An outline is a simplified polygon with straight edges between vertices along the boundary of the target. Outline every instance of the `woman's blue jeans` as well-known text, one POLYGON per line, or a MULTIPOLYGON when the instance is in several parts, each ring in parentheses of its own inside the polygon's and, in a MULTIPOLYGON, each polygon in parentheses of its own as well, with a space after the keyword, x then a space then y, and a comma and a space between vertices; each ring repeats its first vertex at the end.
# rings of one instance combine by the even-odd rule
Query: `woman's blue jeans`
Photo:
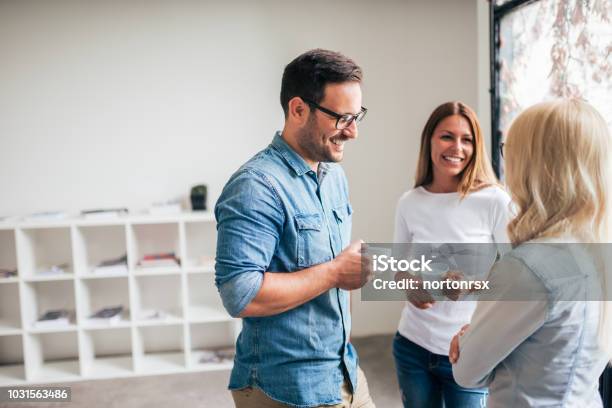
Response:
POLYGON ((476 389, 469 389, 461 387, 455 382, 452 371, 452 366, 447 356, 435 354, 416 344, 396 333, 393 344, 393 352, 403 404, 405 408, 485 408, 488 393, 486 388, 476 389))

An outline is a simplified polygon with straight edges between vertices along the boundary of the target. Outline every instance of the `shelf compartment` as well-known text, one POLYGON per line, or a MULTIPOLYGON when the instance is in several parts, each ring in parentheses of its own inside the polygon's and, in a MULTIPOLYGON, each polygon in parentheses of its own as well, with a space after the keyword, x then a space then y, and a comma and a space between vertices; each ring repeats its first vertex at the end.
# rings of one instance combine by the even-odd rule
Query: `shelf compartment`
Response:
POLYGON ((22 335, 10 335, 8 336, 0 336, 0 385, 8 385, 22 382, 25 380, 22 335))
POLYGON ((16 279, 16 275, 8 274, 9 271, 13 272, 17 271, 17 261, 16 252, 15 235, 14 230, 0 230, 0 283, 15 281, 16 279))
POLYGON ((227 322, 203 323, 193 323, 189 325, 190 339, 190 351, 189 366, 192 368, 205 368, 209 369, 228 368, 232 366, 233 362, 233 353, 235 349, 235 342, 240 330, 240 321, 229 321, 227 322), (212 362, 210 358, 202 359, 205 357, 210 357, 211 353, 217 354, 217 359, 212 362), (231 350, 231 354, 227 352, 231 350))
POLYGON ((129 267, 136 272, 146 273, 149 271, 153 272, 160 269, 168 269, 180 271, 180 265, 164 266, 143 266, 138 263, 146 255, 174 253, 176 257, 180 257, 179 230, 179 223, 161 223, 157 224, 132 224, 129 229, 130 238, 130 262, 129 267))
POLYGON ((79 281, 80 289, 80 321, 83 327, 87 329, 127 327, 130 325, 130 320, 129 285, 127 277, 112 277, 104 279, 84 279, 79 281), (116 306, 123 306, 123 310, 120 321, 98 319, 92 319, 90 316, 102 309, 116 306))
POLYGON ((26 357, 26 376, 28 381, 43 382, 55 382, 75 380, 80 378, 80 372, 79 368, 77 332, 67 332, 63 333, 51 333, 29 334, 25 336, 26 348, 30 351, 26 357))
POLYGON ((217 235, 216 230, 216 224, 213 222, 199 221, 201 222, 192 221, 190 222, 185 222, 185 259, 183 263, 185 270, 191 273, 199 273, 214 272, 215 259, 216 251, 215 252, 217 235))
POLYGON ((25 368, 23 364, 0 364, 0 386, 6 386, 10 385, 23 384, 25 381, 25 368))
POLYGON ((133 373, 134 369, 132 354, 131 335, 131 330, 128 328, 111 328, 103 330, 87 330, 82 334, 81 341, 81 366, 83 376, 98 378, 120 377, 133 373))
POLYGON ((188 306, 187 319, 191 322, 211 322, 232 320, 231 316, 225 311, 220 297, 214 283, 214 275, 208 274, 189 274, 187 278, 188 306))
POLYGON ((127 254, 126 233, 125 227, 121 225, 109 225, 105 226, 83 226, 75 228, 74 240, 75 252, 75 268, 78 275, 83 277, 116 276, 127 275, 128 271, 127 260, 124 265, 119 265, 111 267, 98 267, 102 262, 106 261, 119 259, 127 254))
POLYGON ((21 329, 20 301, 19 298, 19 288, 18 283, 10 283, 0 285, 0 335, 15 334, 19 334, 21 329))
POLYGON ((71 278, 72 270, 72 250, 70 228, 66 227, 58 227, 54 228, 28 228, 17 231, 17 242, 19 262, 18 267, 21 275, 26 279, 51 280, 71 278))
POLYGON ((27 282, 23 288, 23 307, 22 311, 26 329, 36 332, 70 331, 75 329, 74 313, 75 309, 75 300, 74 281, 50 281, 48 282, 27 282), (68 310, 72 315, 69 325, 55 325, 48 327, 41 327, 34 325, 39 317, 50 310, 68 310))
POLYGON ((166 275, 164 276, 139 276, 134 278, 133 295, 133 300, 132 305, 133 309, 132 318, 136 321, 138 325, 148 325, 173 324, 182 322, 183 317, 182 304, 181 275, 166 275), (160 317, 156 318, 150 317, 157 312, 159 312, 160 317))
POLYGON ((180 325, 164 326, 139 327, 136 332, 135 351, 138 361, 137 365, 138 371, 150 373, 156 373, 180 371, 185 369, 184 336, 184 327, 181 323, 180 325))

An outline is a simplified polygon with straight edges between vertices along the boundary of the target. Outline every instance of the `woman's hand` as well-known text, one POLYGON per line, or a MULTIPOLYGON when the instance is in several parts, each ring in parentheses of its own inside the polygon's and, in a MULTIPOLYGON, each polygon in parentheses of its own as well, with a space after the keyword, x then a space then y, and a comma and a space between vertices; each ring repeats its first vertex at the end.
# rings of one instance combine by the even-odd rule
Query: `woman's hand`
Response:
POLYGON ((449 360, 451 364, 455 364, 458 360, 460 356, 459 345, 459 337, 462 336, 469 327, 469 324, 463 326, 460 330, 453 338, 450 344, 449 355, 449 360))
MULTIPOLYGON (((460 281, 465 280, 464 275, 461 271, 455 270, 450 270, 442 277, 442 281, 460 281)), ((444 295, 450 300, 457 301, 459 297, 467 292, 460 289, 452 289, 445 287, 443 290, 444 295)))
MULTIPOLYGON (((431 308, 435 302, 435 301, 431 295, 427 290, 421 289, 407 289, 406 293, 408 301, 416 307, 423 310, 431 308)), ((420 281, 419 286, 423 285, 420 281)))
POLYGON ((431 308, 435 302, 435 301, 431 295, 427 290, 422 289, 422 280, 419 276, 412 275, 407 272, 397 272, 395 276, 395 280, 398 281, 402 279, 411 279, 416 282, 417 289, 406 289, 406 296, 408 301, 413 305, 419 309, 425 310, 431 308))

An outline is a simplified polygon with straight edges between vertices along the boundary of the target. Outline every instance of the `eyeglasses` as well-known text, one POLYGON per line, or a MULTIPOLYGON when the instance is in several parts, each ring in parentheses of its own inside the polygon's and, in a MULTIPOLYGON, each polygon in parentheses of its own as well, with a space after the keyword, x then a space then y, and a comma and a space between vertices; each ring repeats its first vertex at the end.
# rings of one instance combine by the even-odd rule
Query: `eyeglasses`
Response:
POLYGON ((313 101, 303 97, 301 99, 311 106, 317 109, 326 114, 330 115, 336 119, 336 129, 341 130, 346 128, 350 126, 353 121, 357 124, 362 121, 365 116, 367 112, 367 108, 362 106, 360 112, 356 114, 340 114, 323 107, 319 105, 313 101))
POLYGON ((504 157, 504 152, 505 142, 500 142, 499 145, 499 149, 501 158, 503 159, 504 157))

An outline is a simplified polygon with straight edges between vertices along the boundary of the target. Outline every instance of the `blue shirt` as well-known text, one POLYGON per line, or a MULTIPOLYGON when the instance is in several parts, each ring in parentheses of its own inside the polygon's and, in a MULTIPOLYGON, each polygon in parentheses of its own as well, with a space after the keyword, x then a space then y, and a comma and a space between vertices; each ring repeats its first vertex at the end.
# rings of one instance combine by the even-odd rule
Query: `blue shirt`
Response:
POLYGON ((465 387, 489 387, 487 406, 491 408, 520 407, 602 407, 602 401, 598 391, 599 379, 609 358, 599 344, 598 336, 601 302, 592 300, 601 299, 599 276, 591 255, 576 243, 562 243, 560 239, 543 238, 518 245, 504 256, 492 269, 489 278, 491 288, 497 288, 491 298, 479 302, 468 330, 459 339, 460 346, 459 361, 452 367, 456 382, 465 387))
MULTIPOLYGON (((215 208, 217 227, 216 284, 225 307, 232 316, 238 316, 256 295, 261 286, 265 272, 280 272, 289 273, 332 260, 349 244, 351 231, 351 209, 346 178, 341 166, 331 163, 320 163, 317 174, 308 165, 282 138, 278 131, 271 144, 252 158, 233 174, 225 186, 215 208)), ((237 340, 236 354, 228 388, 233 389, 255 386, 277 401, 302 407, 341 403, 341 387, 346 375, 355 391, 357 382, 357 354, 348 340, 351 325, 348 291, 334 288, 296 308, 273 316, 244 318, 241 332, 237 340)))

